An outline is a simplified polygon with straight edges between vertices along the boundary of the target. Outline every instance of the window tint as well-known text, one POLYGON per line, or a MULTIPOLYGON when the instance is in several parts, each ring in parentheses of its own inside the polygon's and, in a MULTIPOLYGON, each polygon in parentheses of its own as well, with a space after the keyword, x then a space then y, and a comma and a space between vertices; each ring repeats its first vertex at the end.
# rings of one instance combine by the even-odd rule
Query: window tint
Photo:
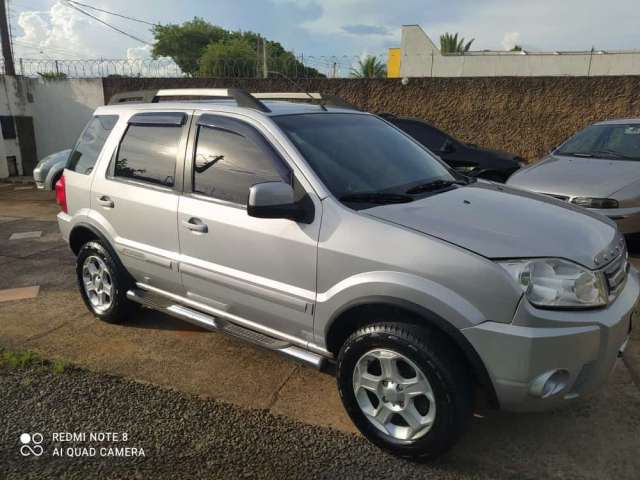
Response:
POLYGON ((127 130, 121 142, 115 162, 113 172, 114 177, 127 178, 167 187, 173 187, 175 180, 175 175, 177 148, 182 132, 182 127, 175 126, 139 125, 129 125, 127 130))
POLYGON ((406 136, 377 117, 371 115, 323 113, 275 116, 274 120, 287 135, 302 154, 311 167, 336 197, 357 193, 387 192, 404 193, 408 185, 437 179, 454 180, 448 170, 417 143, 406 136))
POLYGON ((96 116, 91 119, 85 128, 77 142, 74 149, 70 155, 66 168, 84 174, 89 174, 92 170, 103 147, 110 133, 117 122, 119 116, 113 115, 106 115, 102 116, 96 116))
POLYGON ((437 152, 441 150, 448 138, 447 136, 435 129, 427 125, 412 121, 398 121, 397 126, 431 150, 437 152))
POLYGON ((640 124, 606 124, 590 126, 578 133, 559 148, 556 153, 560 155, 589 156, 611 160, 640 160, 640 124))
POLYGON ((284 173, 283 165, 277 165, 278 160, 274 153, 265 145, 261 145, 241 134, 229 130, 203 126, 199 127, 193 174, 193 191, 200 194, 227 201, 244 205, 247 200, 250 187, 258 183, 273 181, 289 181, 280 172, 284 173))

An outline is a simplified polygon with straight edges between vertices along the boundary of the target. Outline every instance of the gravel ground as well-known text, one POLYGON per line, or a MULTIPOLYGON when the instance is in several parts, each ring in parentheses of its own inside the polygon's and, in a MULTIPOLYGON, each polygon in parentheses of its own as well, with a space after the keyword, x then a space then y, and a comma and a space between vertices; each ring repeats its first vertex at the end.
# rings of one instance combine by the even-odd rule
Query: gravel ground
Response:
MULTIPOLYGON (((74 368, 56 374, 49 366, 9 367, 0 367, 0 428, 3 433, 0 443, 0 479, 51 478, 87 479, 92 478, 306 478, 408 478, 427 477, 431 479, 460 478, 461 472, 445 463, 424 465, 403 461, 382 453, 359 436, 341 433, 331 429, 312 426, 273 415, 263 410, 245 410, 215 401, 201 399, 158 387, 74 368), (53 448, 86 447, 126 447, 143 448, 145 457, 83 457, 53 456, 53 448), (51 439, 54 432, 127 432, 128 442, 56 442, 51 439), (42 432, 44 452, 40 457, 20 455, 20 437, 23 432, 42 432)), ((490 478, 477 472, 464 478, 490 478)))

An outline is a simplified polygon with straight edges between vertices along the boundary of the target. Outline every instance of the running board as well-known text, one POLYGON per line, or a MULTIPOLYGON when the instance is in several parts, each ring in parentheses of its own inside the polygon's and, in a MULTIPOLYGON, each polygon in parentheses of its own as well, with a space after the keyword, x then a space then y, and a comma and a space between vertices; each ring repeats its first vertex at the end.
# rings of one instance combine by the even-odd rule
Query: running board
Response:
POLYGON ((130 289, 126 294, 128 299, 148 308, 160 311, 210 331, 219 331, 270 350, 281 353, 295 360, 320 370, 324 367, 326 360, 323 356, 296 346, 284 341, 241 326, 237 324, 176 303, 160 295, 140 289, 130 289))

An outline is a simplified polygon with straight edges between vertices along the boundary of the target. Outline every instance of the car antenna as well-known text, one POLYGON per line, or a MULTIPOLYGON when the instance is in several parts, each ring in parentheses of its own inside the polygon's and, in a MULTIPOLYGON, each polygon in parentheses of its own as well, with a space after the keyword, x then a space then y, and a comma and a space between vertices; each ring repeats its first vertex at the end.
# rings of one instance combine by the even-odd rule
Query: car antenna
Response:
MULTIPOLYGON (((274 74, 280 76, 292 84, 296 89, 300 90, 308 96, 312 100, 316 100, 307 90, 303 88, 296 82, 286 75, 280 72, 276 71, 268 71, 267 74, 274 74)), ((319 106, 323 109, 321 110, 328 111, 323 103, 322 95, 321 95, 319 106)))

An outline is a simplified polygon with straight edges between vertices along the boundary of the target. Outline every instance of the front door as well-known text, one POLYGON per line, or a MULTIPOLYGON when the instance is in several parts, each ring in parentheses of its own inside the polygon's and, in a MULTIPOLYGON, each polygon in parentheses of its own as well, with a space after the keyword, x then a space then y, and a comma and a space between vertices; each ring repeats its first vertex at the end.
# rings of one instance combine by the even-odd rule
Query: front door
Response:
POLYGON ((320 220, 320 201, 313 197, 317 212, 312 224, 302 224, 282 219, 261 219, 248 216, 246 206, 249 189, 254 184, 270 181, 294 182, 298 191, 307 192, 296 178, 296 174, 257 128, 241 120, 226 116, 203 114, 195 120, 185 170, 185 191, 180 200, 178 220, 181 251, 180 268, 183 285, 189 297, 226 313, 305 341, 313 339, 313 309, 316 285, 316 259, 320 220))
POLYGON ((114 240, 114 245, 123 264, 137 281, 174 293, 183 293, 177 268, 179 251, 177 219, 179 192, 181 188, 182 168, 187 137, 188 112, 168 112, 141 113, 132 115, 125 126, 119 125, 124 131, 107 167, 102 171, 96 172, 91 199, 92 210, 98 213, 99 220, 114 240))

